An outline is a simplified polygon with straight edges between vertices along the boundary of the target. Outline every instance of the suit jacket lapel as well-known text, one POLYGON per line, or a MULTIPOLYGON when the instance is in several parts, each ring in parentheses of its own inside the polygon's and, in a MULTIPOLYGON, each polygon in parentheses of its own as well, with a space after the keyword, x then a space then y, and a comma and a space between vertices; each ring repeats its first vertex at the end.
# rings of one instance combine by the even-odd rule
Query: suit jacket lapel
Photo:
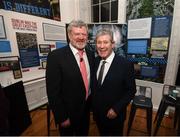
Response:
POLYGON ((75 72, 75 73, 79 73, 80 77, 81 75, 81 73, 79 67, 75 58, 69 46, 68 47, 65 54, 65 60, 67 57, 69 64, 69 69, 75 72))
POLYGON ((106 82, 106 81, 110 75, 112 75, 113 70, 114 66, 117 66, 113 64, 116 64, 116 55, 115 55, 113 60, 112 61, 111 65, 106 75, 102 84, 103 86, 106 82))
POLYGON ((102 59, 98 56, 95 61, 95 79, 97 82, 97 71, 101 60, 102 59))
POLYGON ((86 50, 86 53, 88 60, 90 68, 90 72, 93 68, 92 69, 93 66, 93 62, 94 64, 93 59, 93 58, 91 54, 88 50, 84 49, 86 50))

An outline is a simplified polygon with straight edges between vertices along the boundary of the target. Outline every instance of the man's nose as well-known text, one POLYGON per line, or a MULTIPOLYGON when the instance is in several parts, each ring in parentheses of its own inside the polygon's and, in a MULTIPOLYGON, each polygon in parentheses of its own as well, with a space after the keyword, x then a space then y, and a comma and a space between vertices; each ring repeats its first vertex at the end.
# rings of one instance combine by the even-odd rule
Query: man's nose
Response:
POLYGON ((104 47, 104 43, 103 42, 99 44, 99 47, 102 48, 104 47))
POLYGON ((85 38, 85 35, 83 34, 79 34, 79 38, 85 38))

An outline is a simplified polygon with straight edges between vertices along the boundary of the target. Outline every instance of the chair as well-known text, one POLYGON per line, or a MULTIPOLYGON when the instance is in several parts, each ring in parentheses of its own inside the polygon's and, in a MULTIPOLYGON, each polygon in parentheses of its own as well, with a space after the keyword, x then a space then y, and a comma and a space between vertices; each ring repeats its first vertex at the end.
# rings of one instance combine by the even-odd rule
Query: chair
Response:
POLYGON ((176 127, 176 123, 178 123, 177 136, 180 136, 180 96, 178 96, 177 99, 175 113, 175 118, 174 127, 176 127))
MULTIPOLYGON (((178 121, 179 119, 180 121, 180 97, 178 97, 176 101, 175 107, 174 120, 174 128, 176 128, 178 121)), ((179 123, 178 126, 180 126, 179 123)))
POLYGON ((144 109, 146 109, 147 121, 147 126, 148 134, 151 135, 152 123, 152 111, 153 107, 152 102, 152 89, 151 87, 141 86, 137 85, 136 87, 137 91, 135 96, 133 100, 132 101, 131 109, 129 118, 128 125, 127 135, 129 135, 129 134, 132 124, 136 111, 137 108, 144 109))
MULTIPOLYGON (((153 135, 156 135, 161 123, 167 108, 169 107, 167 106, 172 106, 176 108, 176 97, 174 96, 172 91, 176 89, 176 86, 165 84, 163 87, 162 98, 157 112, 154 120, 154 124, 156 122, 154 133, 153 135)), ((175 112, 175 119, 178 119, 177 118, 178 116, 175 112)), ((175 120, 174 121, 174 128, 176 124, 176 120, 175 120)))
POLYGON ((0 136, 7 136, 8 134, 9 129, 8 128, 8 120, 9 106, 9 102, 4 93, 4 91, 0 83, 0 136))
POLYGON ((25 94, 23 83, 24 82, 20 81, 16 83, 15 83, 4 88, 3 88, 5 95, 9 102, 9 111, 8 115, 9 127, 9 135, 18 136, 19 136, 30 126, 32 122, 29 111, 25 94))

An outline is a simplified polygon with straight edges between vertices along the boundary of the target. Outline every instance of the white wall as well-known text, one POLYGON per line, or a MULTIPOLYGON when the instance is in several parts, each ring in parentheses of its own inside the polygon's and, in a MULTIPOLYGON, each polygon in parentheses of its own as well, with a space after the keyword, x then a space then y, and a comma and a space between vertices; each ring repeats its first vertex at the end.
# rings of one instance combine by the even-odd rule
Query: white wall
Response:
POLYGON ((77 3, 77 0, 60 0, 60 10, 61 14, 60 12, 61 16, 61 21, 64 22, 68 23, 69 22, 73 19, 79 18, 78 17, 78 15, 76 7, 77 3))
POLYGON ((61 21, 67 23, 69 23, 71 20, 76 19, 80 19, 86 22, 87 23, 91 22, 91 11, 90 13, 91 9, 90 9, 91 4, 91 0, 60 0, 60 5, 61 17, 61 21))
POLYGON ((179 28, 180 20, 180 2, 179 0, 175 0, 175 4, 173 18, 172 31, 171 33, 170 46, 168 58, 168 64, 166 69, 165 82, 163 83, 170 84, 175 84, 177 72, 178 70, 179 61, 180 57, 180 26, 179 28))
POLYGON ((127 23, 126 20, 126 8, 127 0, 118 0, 118 23, 122 24, 126 24, 127 23))

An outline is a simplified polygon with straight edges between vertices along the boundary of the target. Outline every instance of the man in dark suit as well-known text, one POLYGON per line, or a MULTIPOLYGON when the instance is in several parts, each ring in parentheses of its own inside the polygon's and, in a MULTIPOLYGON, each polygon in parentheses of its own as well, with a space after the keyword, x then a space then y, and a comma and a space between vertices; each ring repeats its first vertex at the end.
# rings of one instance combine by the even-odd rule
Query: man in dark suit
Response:
POLYGON ((65 136, 67 135, 72 136, 80 135, 87 136, 89 127, 89 113, 90 89, 90 84, 93 64, 94 54, 86 49, 85 48, 87 41, 88 34, 88 30, 87 26, 83 21, 79 20, 73 20, 68 26, 67 30, 68 32, 68 36, 70 41, 69 45, 59 49, 53 51, 48 55, 46 72, 46 76, 47 92, 50 108, 54 115, 56 124, 58 124, 60 132, 60 135, 65 136))
POLYGON ((133 65, 124 58, 116 55, 115 54, 113 50, 114 46, 113 35, 111 30, 107 29, 102 29, 97 32, 96 39, 96 46, 97 52, 99 56, 96 58, 95 63, 95 69, 96 74, 94 78, 92 92, 92 100, 94 119, 100 132, 100 135, 105 136, 112 136, 114 135, 119 136, 123 135, 123 125, 125 120, 126 114, 126 110, 127 106, 131 100, 134 96, 136 91, 136 88, 134 74, 134 70, 133 65), (101 68, 102 64, 105 64, 103 74, 102 73, 101 68))

